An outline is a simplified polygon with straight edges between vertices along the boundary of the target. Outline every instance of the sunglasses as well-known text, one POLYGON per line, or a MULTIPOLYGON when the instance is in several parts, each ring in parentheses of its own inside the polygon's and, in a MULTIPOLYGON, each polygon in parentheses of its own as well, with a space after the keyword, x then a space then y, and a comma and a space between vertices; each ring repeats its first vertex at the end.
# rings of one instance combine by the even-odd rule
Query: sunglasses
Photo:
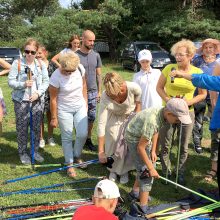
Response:
POLYGON ((29 54, 34 55, 36 54, 36 51, 26 50, 24 50, 25 54, 29 54))

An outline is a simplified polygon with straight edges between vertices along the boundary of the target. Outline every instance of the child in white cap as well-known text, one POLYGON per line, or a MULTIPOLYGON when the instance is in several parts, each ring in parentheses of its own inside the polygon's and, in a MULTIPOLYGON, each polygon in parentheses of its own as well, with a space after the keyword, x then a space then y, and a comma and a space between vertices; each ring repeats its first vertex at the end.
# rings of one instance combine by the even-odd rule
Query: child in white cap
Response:
POLYGON ((135 74, 134 73, 133 81, 137 83, 141 88, 142 92, 142 96, 141 100, 142 110, 143 110, 150 107, 162 107, 162 100, 156 90, 156 86, 159 78, 162 72, 158 69, 154 69, 150 66, 152 62, 152 55, 150 51, 145 49, 139 52, 138 56, 138 60, 141 66, 141 67, 140 71, 135 74))
POLYGON ((77 209, 77 210, 73 216, 72 220, 118 220, 118 219, 113 213, 116 207, 120 195, 118 186, 113 181, 106 179, 105 179, 98 182, 95 188, 93 198, 94 205, 83 206, 77 209))
POLYGON ((127 144, 131 154, 133 155, 135 166, 137 173, 136 180, 132 190, 129 194, 135 198, 139 198, 141 207, 144 213, 147 213, 148 209, 148 201, 149 193, 151 190, 154 178, 159 178, 159 175, 156 170, 154 166, 157 158, 156 153, 156 145, 152 145, 152 142, 156 141, 157 135, 162 126, 166 123, 175 124, 179 123, 188 124, 192 123, 191 119, 189 115, 189 109, 187 103, 183 99, 177 98, 171 98, 167 103, 166 107, 162 108, 149 108, 142 111, 138 113, 134 117, 129 123, 126 130, 125 137, 127 144))

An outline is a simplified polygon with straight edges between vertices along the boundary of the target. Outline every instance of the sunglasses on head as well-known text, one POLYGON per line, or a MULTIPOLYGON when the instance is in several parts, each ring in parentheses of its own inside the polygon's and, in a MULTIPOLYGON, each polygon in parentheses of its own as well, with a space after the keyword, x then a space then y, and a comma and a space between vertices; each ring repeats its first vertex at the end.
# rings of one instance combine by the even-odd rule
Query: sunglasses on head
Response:
POLYGON ((24 50, 25 54, 29 54, 34 55, 36 54, 36 51, 26 50, 24 50))

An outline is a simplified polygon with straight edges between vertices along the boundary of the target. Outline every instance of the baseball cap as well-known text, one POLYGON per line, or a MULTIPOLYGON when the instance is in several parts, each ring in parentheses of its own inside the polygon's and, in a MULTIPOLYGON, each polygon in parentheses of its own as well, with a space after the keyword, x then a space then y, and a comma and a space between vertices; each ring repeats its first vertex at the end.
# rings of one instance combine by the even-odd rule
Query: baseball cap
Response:
POLYGON ((99 181, 96 186, 94 192, 94 197, 99 198, 106 199, 110 199, 119 198, 120 196, 119 189, 117 185, 113 181, 106 179, 99 181))
POLYGON ((143 50, 141 50, 138 55, 138 60, 139 62, 143 60, 146 60, 151 61, 152 59, 152 55, 150 51, 145 49, 143 50))
POLYGON ((192 121, 189 114, 189 109, 187 104, 183 99, 179 98, 172 98, 167 102, 166 106, 167 110, 171 112, 176 116, 177 116, 181 123, 186 124, 191 124, 192 122, 192 121))

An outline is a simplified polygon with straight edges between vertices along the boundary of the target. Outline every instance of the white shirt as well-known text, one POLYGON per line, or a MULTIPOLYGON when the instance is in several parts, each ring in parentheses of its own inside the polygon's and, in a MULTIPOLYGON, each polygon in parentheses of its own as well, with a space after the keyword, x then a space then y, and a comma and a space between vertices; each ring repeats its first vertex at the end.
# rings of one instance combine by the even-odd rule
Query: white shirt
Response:
POLYGON ((149 72, 144 72, 142 69, 134 75, 133 80, 135 82, 141 87, 142 93, 141 102, 142 100, 141 106, 142 104, 142 110, 146 109, 147 108, 153 107, 157 108, 158 107, 162 107, 162 100, 156 90, 157 83, 161 74, 161 71, 158 69, 152 69, 151 66, 149 72))
POLYGON ((55 86, 53 87, 59 88, 58 96, 57 100, 58 110, 67 111, 73 111, 79 109, 81 106, 86 104, 83 95, 83 81, 82 77, 85 75, 85 71, 84 67, 80 64, 79 63, 82 73, 80 73, 79 69, 78 69, 70 75, 66 76, 66 75, 61 74, 60 69, 56 69, 54 73, 52 75, 50 79, 50 85, 55 86))

